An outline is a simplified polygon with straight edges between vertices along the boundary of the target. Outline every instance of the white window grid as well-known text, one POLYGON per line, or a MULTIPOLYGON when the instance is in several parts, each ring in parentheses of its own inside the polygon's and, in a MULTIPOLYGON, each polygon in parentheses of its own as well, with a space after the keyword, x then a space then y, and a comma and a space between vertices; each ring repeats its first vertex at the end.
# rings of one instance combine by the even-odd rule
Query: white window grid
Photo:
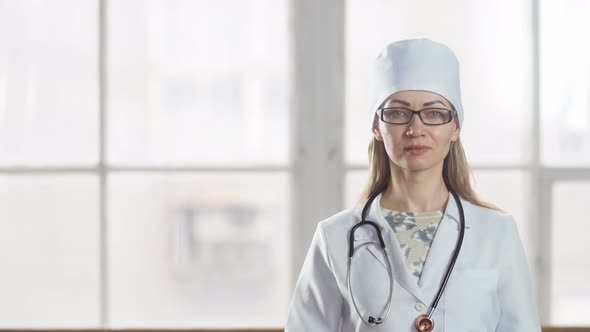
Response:
MULTIPOLYGON (((292 254, 291 261, 291 286, 296 281, 313 233, 318 221, 344 208, 343 187, 344 177, 348 171, 366 170, 367 165, 345 165, 342 147, 344 124, 333 119, 344 117, 345 42, 345 2, 336 1, 325 3, 308 0, 293 1, 291 9, 292 46, 292 96, 290 108, 291 137, 290 142, 290 160, 286 166, 265 165, 234 167, 202 167, 198 166, 174 167, 111 166, 106 162, 107 142, 107 112, 106 108, 107 92, 107 33, 106 0, 98 0, 99 61, 98 65, 99 95, 99 160, 95 166, 64 166, 46 167, 26 166, 0 167, 0 175, 59 175, 88 174, 97 176, 99 180, 99 193, 100 295, 100 321, 102 326, 109 326, 108 305, 109 299, 107 241, 108 237, 107 216, 108 175, 119 173, 218 173, 281 172, 290 174, 292 254), (314 75, 314 80, 304 79, 309 75, 314 75), (335 111, 340 117, 333 117, 335 111), (330 75, 317 75, 323 72, 330 75)), ((536 290, 540 317, 543 325, 549 321, 551 311, 552 191, 554 183, 565 181, 590 181, 590 167, 548 167, 542 165, 540 157, 540 125, 539 0, 532 0, 533 82, 531 163, 494 165, 475 164, 470 167, 476 171, 524 171, 531 177, 530 186, 526 191, 531 193, 527 215, 535 224, 536 233, 532 234, 533 252, 532 270, 538 281, 536 290)))

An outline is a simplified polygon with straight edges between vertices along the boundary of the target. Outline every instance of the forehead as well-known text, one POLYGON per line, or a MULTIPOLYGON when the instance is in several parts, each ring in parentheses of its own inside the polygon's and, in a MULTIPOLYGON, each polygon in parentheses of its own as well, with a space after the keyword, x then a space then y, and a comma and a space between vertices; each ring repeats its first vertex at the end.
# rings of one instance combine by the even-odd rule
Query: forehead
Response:
MULTIPOLYGON (((424 103, 428 103, 434 101, 438 101, 442 102, 445 106, 450 107, 450 103, 447 99, 440 95, 436 93, 428 91, 420 90, 406 90, 404 91, 399 91, 391 95, 385 100, 384 104, 395 104, 403 105, 407 103, 415 107, 421 107, 424 103), (397 100, 401 101, 400 103, 396 102, 394 103, 393 100, 397 100)), ((432 106, 442 106, 440 103, 437 103, 432 106)))

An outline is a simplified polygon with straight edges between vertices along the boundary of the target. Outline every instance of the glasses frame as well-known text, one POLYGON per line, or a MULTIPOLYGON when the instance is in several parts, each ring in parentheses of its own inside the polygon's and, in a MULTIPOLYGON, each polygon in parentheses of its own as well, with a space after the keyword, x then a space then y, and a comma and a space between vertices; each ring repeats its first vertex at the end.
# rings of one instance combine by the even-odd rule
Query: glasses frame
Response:
POLYGON ((449 123, 454 119, 457 110, 438 107, 430 107, 415 111, 411 109, 404 107, 394 107, 381 107, 377 109, 380 111, 379 119, 385 123, 397 125, 402 125, 410 123, 413 117, 416 112, 424 125, 433 126, 443 125, 449 123), (422 111, 427 110, 433 110, 431 109, 450 111, 450 116, 449 121, 443 123, 437 124, 433 124, 425 123, 422 117, 422 111), (402 109, 407 110, 412 112, 410 117, 408 121, 404 123, 396 123, 385 121, 383 115, 383 111, 389 109, 402 109))

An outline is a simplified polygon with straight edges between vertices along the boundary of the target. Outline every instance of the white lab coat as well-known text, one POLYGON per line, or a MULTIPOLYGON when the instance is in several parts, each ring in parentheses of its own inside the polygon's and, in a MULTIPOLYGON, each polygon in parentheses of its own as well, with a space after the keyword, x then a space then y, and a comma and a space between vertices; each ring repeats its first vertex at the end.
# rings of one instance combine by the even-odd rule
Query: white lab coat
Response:
MULTIPOLYGON (((394 232, 387 224, 381 213, 380 204, 381 195, 376 197, 367 214, 367 219, 379 223, 393 270, 394 283, 391 311, 384 323, 373 327, 366 326, 359 318, 351 302, 346 281, 349 231, 359 220, 364 203, 350 208, 319 222, 301 271, 292 297, 285 332, 372 331, 405 332, 415 331, 414 322, 419 315, 426 314, 435 296, 451 258, 459 233, 459 213, 453 196, 449 194, 446 209, 428 253, 420 280, 417 284, 407 270, 394 232)), ((460 332, 482 332, 487 331, 510 332, 531 332, 542 331, 533 296, 529 268, 514 219, 511 215, 477 206, 461 198, 464 211, 466 228, 462 247, 444 292, 433 315, 435 331, 460 332)), ((355 251, 352 270, 353 290, 357 305, 364 317, 379 315, 387 300, 389 284, 383 256, 377 247, 370 245, 355 251)), ((368 241, 378 241, 374 230, 369 226, 362 226, 355 233, 355 247, 368 241)))

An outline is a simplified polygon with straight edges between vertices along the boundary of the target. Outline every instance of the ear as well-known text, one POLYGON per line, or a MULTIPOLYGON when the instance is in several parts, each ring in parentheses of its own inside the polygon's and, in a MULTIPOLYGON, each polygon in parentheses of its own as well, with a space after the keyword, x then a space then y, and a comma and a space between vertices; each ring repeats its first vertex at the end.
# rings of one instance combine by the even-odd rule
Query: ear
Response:
POLYGON ((459 139, 460 135, 460 129, 457 122, 454 122, 454 127, 451 138, 451 141, 457 141, 459 139))
POLYGON ((376 140, 381 141, 383 141, 383 139, 378 126, 378 119, 375 115, 372 127, 372 131, 374 136, 376 140))
POLYGON ((383 141, 383 139, 379 130, 379 128, 373 128, 373 134, 376 140, 379 141, 383 141))

